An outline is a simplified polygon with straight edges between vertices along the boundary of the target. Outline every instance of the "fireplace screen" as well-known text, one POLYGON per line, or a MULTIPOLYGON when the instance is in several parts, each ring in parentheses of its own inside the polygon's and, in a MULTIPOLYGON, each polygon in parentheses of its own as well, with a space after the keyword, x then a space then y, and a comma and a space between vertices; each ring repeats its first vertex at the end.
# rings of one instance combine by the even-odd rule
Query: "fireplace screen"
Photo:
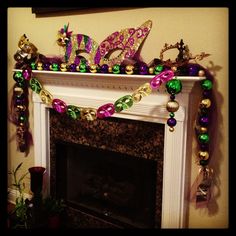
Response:
POLYGON ((57 168, 56 180, 56 188, 57 196, 64 198, 69 206, 73 207, 109 220, 136 227, 154 227, 155 221, 156 191, 156 184, 157 162, 153 160, 144 159, 121 153, 92 147, 84 145, 64 142, 58 142, 56 145, 57 159, 56 170, 57 168))

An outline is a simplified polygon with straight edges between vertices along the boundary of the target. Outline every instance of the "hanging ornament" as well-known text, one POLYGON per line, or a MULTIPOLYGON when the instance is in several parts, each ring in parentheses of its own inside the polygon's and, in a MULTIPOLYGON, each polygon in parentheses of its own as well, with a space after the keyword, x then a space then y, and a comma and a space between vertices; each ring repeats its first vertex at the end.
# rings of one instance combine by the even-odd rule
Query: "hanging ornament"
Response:
POLYGON ((175 126, 177 122, 175 118, 174 119, 175 113, 173 112, 176 112, 179 108, 179 104, 175 99, 175 95, 181 92, 182 88, 182 84, 180 80, 178 79, 171 79, 173 80, 169 80, 166 84, 166 87, 167 91, 170 95, 170 99, 167 103, 166 108, 170 113, 169 115, 170 117, 167 121, 168 126, 170 127, 169 129, 172 133, 174 130, 174 126, 175 126))

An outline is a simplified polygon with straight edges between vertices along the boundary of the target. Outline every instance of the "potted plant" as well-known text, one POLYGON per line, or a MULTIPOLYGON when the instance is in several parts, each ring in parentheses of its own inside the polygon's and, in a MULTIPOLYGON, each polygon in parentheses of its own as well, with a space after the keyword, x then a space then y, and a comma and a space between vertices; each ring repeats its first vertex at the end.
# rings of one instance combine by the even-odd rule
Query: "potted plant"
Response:
POLYGON ((24 198, 24 193, 25 185, 23 181, 24 179, 28 174, 28 172, 27 172, 23 174, 18 178, 18 173, 23 163, 22 161, 17 167, 10 172, 8 173, 13 176, 13 182, 12 186, 14 187, 17 192, 15 193, 17 194, 15 202, 15 206, 12 212, 11 211, 9 216, 10 220, 10 227, 13 228, 28 228, 29 226, 28 224, 30 216, 29 211, 29 200, 24 198))
POLYGON ((65 209, 65 205, 63 199, 57 199, 53 197, 50 196, 44 199, 44 205, 45 211, 48 217, 48 228, 54 228, 52 229, 59 228, 61 225, 61 221, 62 213, 63 213, 65 209))

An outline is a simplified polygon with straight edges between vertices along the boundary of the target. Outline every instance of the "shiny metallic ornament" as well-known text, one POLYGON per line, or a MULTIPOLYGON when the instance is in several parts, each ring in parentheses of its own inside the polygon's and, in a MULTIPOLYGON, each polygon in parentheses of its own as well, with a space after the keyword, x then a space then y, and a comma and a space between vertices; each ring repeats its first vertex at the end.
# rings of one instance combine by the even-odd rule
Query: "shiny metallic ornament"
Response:
POLYGON ((80 118, 80 108, 76 106, 72 105, 68 105, 67 108, 67 115, 73 119, 75 120, 79 118, 80 118))
POLYGON ((127 65, 125 68, 125 73, 129 75, 133 74, 134 72, 134 66, 132 65, 127 65))
POLYGON ((60 65, 60 69, 62 72, 66 72, 67 70, 67 64, 65 63, 61 63, 60 65))
POLYGON ((172 66, 171 69, 174 73, 175 72, 177 71, 177 67, 176 66, 172 66))
POLYGON ((207 133, 208 130, 207 127, 200 127, 199 130, 199 132, 203 134, 203 133, 207 133))
POLYGON ((174 130, 174 127, 170 127, 169 130, 171 132, 175 131, 174 130))
POLYGON ((96 73, 97 71, 97 65, 93 64, 91 64, 89 68, 89 71, 92 73, 96 73))
POLYGON ((208 160, 209 156, 209 153, 206 151, 200 151, 199 150, 198 155, 201 160, 208 160))
POLYGON ((43 89, 42 89, 39 94, 40 97, 43 103, 50 105, 52 104, 53 97, 47 90, 43 89))
POLYGON ((206 75, 205 74, 204 70, 199 70, 198 72, 198 76, 202 77, 206 75))
POLYGON ((108 72, 111 73, 113 72, 112 67, 113 66, 109 66, 108 68, 108 72))
POLYGON ((38 62, 37 65, 37 70, 43 70, 43 63, 42 62, 38 62))
POLYGON ((201 108, 209 108, 211 105, 211 100, 207 98, 208 99, 203 99, 200 103, 201 108))
POLYGON ((154 74, 154 67, 150 67, 148 70, 149 74, 152 74, 150 75, 154 74))
POLYGON ((179 108, 179 103, 178 102, 174 100, 173 102, 173 100, 169 100, 166 105, 166 108, 168 112, 176 112, 179 108))

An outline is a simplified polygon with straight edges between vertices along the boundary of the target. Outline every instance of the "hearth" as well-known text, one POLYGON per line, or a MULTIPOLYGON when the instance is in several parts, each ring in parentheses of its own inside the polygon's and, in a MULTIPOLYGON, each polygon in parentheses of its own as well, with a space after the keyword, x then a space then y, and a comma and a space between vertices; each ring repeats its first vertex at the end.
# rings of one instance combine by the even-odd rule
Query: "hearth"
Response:
POLYGON ((50 160, 51 172, 50 184, 51 188, 50 193, 56 196, 65 199, 68 207, 68 227, 76 228, 113 227, 159 228, 161 224, 162 180, 163 168, 164 125, 155 123, 116 118, 110 118, 106 120, 98 120, 94 122, 80 121, 82 120, 73 121, 65 115, 58 114, 54 111, 50 109, 50 146, 51 154, 50 160))

